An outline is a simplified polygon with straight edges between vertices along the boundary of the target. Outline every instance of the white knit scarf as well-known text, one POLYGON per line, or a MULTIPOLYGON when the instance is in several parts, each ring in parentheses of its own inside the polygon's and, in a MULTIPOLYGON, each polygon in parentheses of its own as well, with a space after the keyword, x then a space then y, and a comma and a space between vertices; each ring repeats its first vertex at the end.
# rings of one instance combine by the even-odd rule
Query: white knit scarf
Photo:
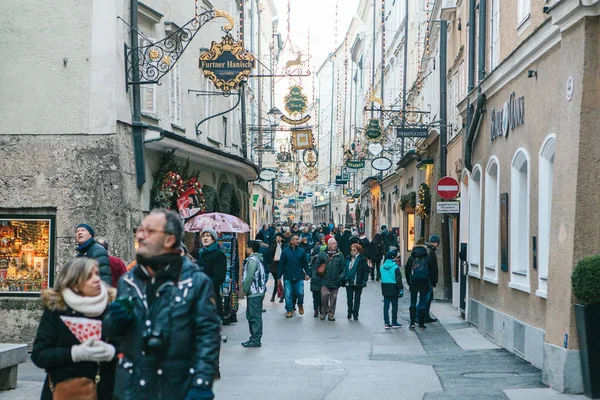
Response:
POLYGON ((106 287, 102 283, 101 288, 101 293, 97 296, 91 297, 78 295, 69 288, 62 289, 61 294, 66 304, 74 310, 81 313, 87 317, 96 317, 101 315, 107 307, 108 301, 108 293, 106 287))

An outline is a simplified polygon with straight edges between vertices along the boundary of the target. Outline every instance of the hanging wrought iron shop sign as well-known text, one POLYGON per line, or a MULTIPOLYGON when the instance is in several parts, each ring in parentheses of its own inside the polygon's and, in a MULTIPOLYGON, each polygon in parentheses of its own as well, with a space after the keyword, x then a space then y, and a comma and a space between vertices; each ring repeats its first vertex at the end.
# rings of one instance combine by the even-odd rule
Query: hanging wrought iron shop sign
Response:
POLYGON ((317 150, 313 148, 314 149, 305 149, 303 152, 302 156, 302 160, 305 165, 310 168, 316 166, 318 161, 318 152, 317 150))
POLYGON ((376 139, 380 137, 381 137, 382 133, 379 120, 377 119, 370 119, 366 129, 365 132, 366 136, 371 139, 376 139))
POLYGON ((303 114, 307 109, 307 97, 302 92, 302 87, 295 85, 289 88, 289 93, 284 97, 285 107, 286 111, 291 115, 298 114, 303 114))
POLYGON ((426 127, 404 127, 402 128, 397 128, 396 133, 398 138, 427 138, 430 130, 426 127))
POLYGON ((291 136, 292 134, 292 149, 294 150, 313 149, 314 147, 312 129, 292 129, 291 136))
POLYGON ((346 166, 351 169, 357 169, 355 170, 361 169, 365 167, 365 160, 363 159, 348 159, 346 162, 346 166))
POLYGON ((242 41, 235 41, 231 35, 227 34, 220 43, 213 41, 210 50, 200 55, 199 66, 202 70, 205 76, 212 81, 217 89, 227 93, 239 86, 241 82, 246 80, 255 66, 255 57, 249 52, 244 49, 242 41))
POLYGON ((282 121, 290 125, 295 125, 293 126, 301 125, 306 123, 311 119, 311 115, 307 115, 300 119, 296 120, 290 118, 284 115, 280 117, 282 121))
POLYGON ((392 164, 391 160, 389 158, 385 157, 379 157, 372 160, 372 167, 377 170, 381 171, 385 171, 391 168, 392 164))

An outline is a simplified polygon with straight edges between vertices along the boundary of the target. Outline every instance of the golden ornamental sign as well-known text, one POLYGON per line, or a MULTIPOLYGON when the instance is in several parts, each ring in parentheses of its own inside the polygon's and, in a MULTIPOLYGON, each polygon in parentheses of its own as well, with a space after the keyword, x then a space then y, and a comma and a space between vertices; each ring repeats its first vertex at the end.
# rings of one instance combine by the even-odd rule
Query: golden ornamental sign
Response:
POLYGON ((205 76, 212 81, 217 89, 227 93, 236 88, 249 77, 251 71, 255 66, 255 57, 249 52, 244 49, 242 41, 234 41, 234 38, 229 34, 223 38, 222 42, 218 43, 213 41, 210 50, 200 55, 199 66, 202 70, 205 76))
POLYGON ((302 92, 302 87, 295 85, 289 88, 289 93, 284 97, 285 107, 286 111, 291 115, 299 114, 303 114, 307 109, 307 97, 302 92))

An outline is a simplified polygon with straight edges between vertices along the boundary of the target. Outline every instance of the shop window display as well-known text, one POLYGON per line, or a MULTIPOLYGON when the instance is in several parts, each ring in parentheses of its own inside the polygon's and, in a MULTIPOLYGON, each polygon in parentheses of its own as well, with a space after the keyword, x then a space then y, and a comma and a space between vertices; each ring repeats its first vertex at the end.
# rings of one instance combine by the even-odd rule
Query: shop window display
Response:
POLYGON ((32 218, 28 216, 23 218, 0 216, 0 294, 25 293, 36 294, 49 287, 49 279, 52 273, 51 233, 54 222, 52 218, 32 218))

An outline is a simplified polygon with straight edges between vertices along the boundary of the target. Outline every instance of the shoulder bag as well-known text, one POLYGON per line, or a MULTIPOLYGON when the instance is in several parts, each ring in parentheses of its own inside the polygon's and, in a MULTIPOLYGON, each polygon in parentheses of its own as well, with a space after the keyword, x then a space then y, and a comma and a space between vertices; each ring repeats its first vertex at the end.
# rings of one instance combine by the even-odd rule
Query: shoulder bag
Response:
POLYGON ((97 400, 97 385, 100 381, 100 364, 98 364, 98 369, 94 380, 84 377, 70 379, 60 382, 55 385, 53 383, 50 374, 48 374, 50 391, 53 393, 53 400, 97 400))

